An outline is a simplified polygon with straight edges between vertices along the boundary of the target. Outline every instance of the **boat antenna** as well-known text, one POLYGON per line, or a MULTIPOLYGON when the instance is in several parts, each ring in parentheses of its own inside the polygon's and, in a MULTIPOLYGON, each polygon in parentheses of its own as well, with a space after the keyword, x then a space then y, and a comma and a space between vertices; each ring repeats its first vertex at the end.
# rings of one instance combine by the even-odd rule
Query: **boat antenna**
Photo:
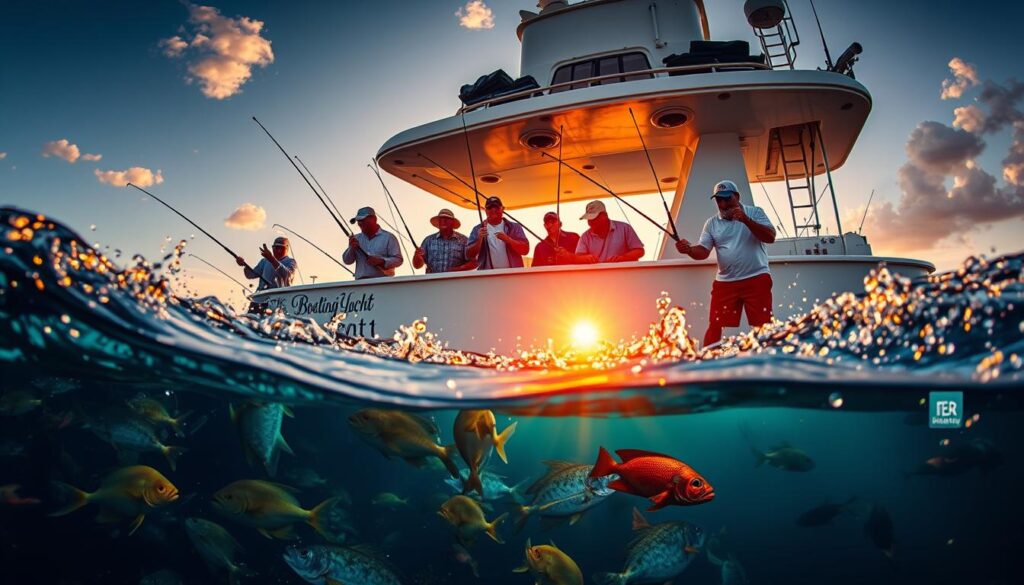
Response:
MULTIPOLYGON (((144 193, 169 209, 197 229, 222 248, 235 259, 242 258, 207 231, 176 209, 158 197, 141 187, 130 182, 128 182, 125 187, 132 187, 144 193)), ((276 286, 257 273, 260 280, 270 288, 276 288, 276 286)), ((243 259, 243 267, 254 273, 254 269, 243 259)))
MULTIPOLYGON (((454 191, 427 178, 414 173, 412 176, 447 192, 468 204, 473 204, 472 200, 459 194, 454 191)), ((504 215, 514 222, 518 223, 523 226, 524 230, 538 240, 544 240, 537 233, 532 230, 525 224, 520 221, 511 214, 506 211, 504 215)), ((466 186, 471 187, 456 176, 455 178, 459 180, 466 186)))
POLYGON ((827 70, 832 71, 834 67, 824 35, 823 31, 813 0, 809 0, 817 25, 821 39, 824 51, 827 69, 827 70))
MULTIPOLYGON (((552 248, 559 248, 561 241, 561 220, 560 216, 561 182, 561 171, 562 167, 559 163, 557 172, 556 189, 556 214, 559 225, 557 233, 557 239, 552 248)), ((563 135, 564 125, 560 125, 559 130, 559 151, 558 158, 560 162, 562 159, 563 135)))
POLYGON ((860 234, 861 232, 867 216, 875 191, 873 188, 869 197, 869 200, 866 206, 862 219, 858 228, 857 233, 860 234))
POLYGON ((658 177, 651 157, 647 148, 641 131, 638 125, 632 108, 630 106, 629 112, 647 159, 666 213, 672 232, 672 234, 677 242, 679 239, 678 232, 673 218, 661 187, 661 183, 658 177))
POLYGON ((268 136, 274 143, 299 174, 321 202, 327 210, 329 214, 335 221, 344 234, 348 237, 352 237, 352 234, 338 217, 334 215, 324 198, 317 190, 303 172, 299 168, 288 153, 259 120, 254 115, 252 118, 268 136))
POLYGON ((212 268, 224 276, 237 284, 247 293, 246 298, 251 294, 251 290, 249 290, 249 285, 244 284, 216 266, 197 255, 189 253, 188 256, 192 257, 202 262, 211 268, 212 268))
POLYGON ((309 240, 293 230, 292 230, 281 224, 275 223, 272 227, 281 229, 299 238, 319 251, 342 268, 351 275, 354 275, 353 271, 327 252, 309 240))
POLYGON ((566 162, 559 160, 545 152, 541 152, 541 156, 546 156, 558 162, 593 184, 624 204, 645 219, 651 223, 675 241, 679 241, 679 238, 673 233, 639 209, 611 190, 566 162))
POLYGON ((397 203, 384 182, 374 161, 374 165, 368 164, 366 165, 377 177, 391 203, 394 207, 410 241, 415 245, 416 240, 408 226, 401 211, 397 203))

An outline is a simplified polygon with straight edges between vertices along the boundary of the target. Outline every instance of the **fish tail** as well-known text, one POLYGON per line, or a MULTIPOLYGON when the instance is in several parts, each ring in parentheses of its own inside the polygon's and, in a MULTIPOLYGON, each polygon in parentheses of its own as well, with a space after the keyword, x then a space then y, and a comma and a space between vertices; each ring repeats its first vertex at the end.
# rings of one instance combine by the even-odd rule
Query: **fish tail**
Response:
POLYGON ((510 514, 506 512, 493 520, 487 527, 486 531, 488 536, 496 542, 503 545, 505 541, 504 541, 497 532, 497 527, 505 521, 510 514))
POLYGON ((505 449, 505 445, 515 432, 518 422, 513 422, 495 438, 494 443, 495 450, 503 462, 507 464, 508 461, 505 449))
POLYGON ((87 505, 89 501, 90 494, 66 483, 52 480, 51 485, 52 489, 55 493, 59 493, 61 498, 67 498, 68 502, 64 506, 49 514, 50 518, 69 514, 87 505))
POLYGON ((193 411, 187 411, 174 418, 170 419, 170 424, 177 437, 181 438, 185 437, 184 426, 185 422, 193 413, 193 411))
POLYGON ((471 468, 468 476, 464 481, 463 494, 467 493, 470 491, 476 491, 483 498, 484 495, 482 483, 479 470, 475 468, 471 468))
POLYGON ((457 479, 461 479, 461 475, 455 462, 453 457, 457 450, 456 444, 454 444, 441 448, 437 456, 442 462, 452 477, 457 479))
POLYGON ((767 454, 751 446, 751 451, 755 458, 755 467, 759 467, 765 463, 768 459, 767 454))
POLYGON ((533 509, 532 506, 520 505, 516 505, 514 509, 516 513, 515 528, 516 533, 520 533, 525 526, 533 509))
POLYGON ((616 472, 617 464, 608 451, 603 447, 599 447, 598 459, 588 477, 603 477, 616 472))
POLYGON ((518 504, 522 504, 525 500, 523 495, 522 490, 529 485, 531 478, 527 478, 522 481, 516 484, 510 488, 510 495, 514 501, 518 504))
POLYGON ((623 573, 596 573, 592 576, 592 580, 599 585, 626 585, 629 577, 623 573))
POLYGON ((323 516, 334 506, 342 502, 344 498, 337 496, 326 499, 311 510, 309 516, 306 521, 317 533, 332 542, 336 535, 331 533, 330 527, 324 525, 322 521, 323 516))
POLYGON ((175 472, 178 458, 187 450, 183 447, 171 446, 165 446, 160 449, 167 460, 171 470, 175 472))

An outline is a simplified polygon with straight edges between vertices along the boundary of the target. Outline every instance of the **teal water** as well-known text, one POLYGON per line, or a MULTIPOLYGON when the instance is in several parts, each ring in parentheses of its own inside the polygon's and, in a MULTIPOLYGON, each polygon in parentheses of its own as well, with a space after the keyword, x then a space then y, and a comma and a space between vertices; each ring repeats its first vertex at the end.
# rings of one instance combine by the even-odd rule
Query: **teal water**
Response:
MULTIPOLYGON (((328 538, 299 521, 292 541, 266 537, 214 505, 214 494, 237 479, 268 480, 298 488, 296 499, 305 509, 336 496, 328 534, 333 546, 372 545, 366 554, 402 583, 531 583, 533 575, 511 572, 524 560, 524 546, 553 543, 576 562, 587 584, 595 574, 621 571, 626 561, 634 506, 645 511, 652 503, 640 496, 613 491, 571 524, 546 525, 533 516, 519 533, 511 519, 496 528, 504 545, 483 536, 456 552, 456 532, 437 512, 453 492, 439 463, 420 468, 381 454, 353 429, 348 416, 364 408, 414 410, 437 425, 440 445, 453 443, 458 409, 492 409, 499 430, 518 424, 507 444, 508 464, 492 454, 484 468, 522 491, 546 472, 545 460, 593 465, 600 447, 659 452, 685 462, 715 488, 714 500, 642 513, 651 524, 684 520, 706 536, 675 583, 1017 583, 1024 570, 1018 551, 1024 543, 1021 404, 1022 256, 965 260, 962 270, 917 283, 889 280, 855 298, 842 299, 754 338, 736 338, 721 353, 697 357, 677 338, 669 359, 636 358, 604 371, 608 379, 594 384, 580 371, 474 358, 476 367, 446 365, 453 355, 434 351, 422 338, 378 350, 335 341, 328 329, 273 316, 258 320, 236 315, 216 299, 190 300, 174 253, 153 264, 100 258, 74 232, 54 221, 7 208, 0 214, 0 486, 20 485, 16 491, 0 488, 0 559, 5 583, 219 583, 229 579, 223 564, 210 568, 184 527, 188 517, 217 522, 241 545, 233 554, 241 583, 304 583, 282 557, 289 546, 326 546, 328 538), (92 492, 111 471, 133 464, 151 466, 181 490, 177 501, 148 511, 140 528, 129 536, 131 516, 97 524, 98 501, 62 517, 47 516, 67 503, 70 492, 56 481, 92 492), (259 461, 248 463, 229 409, 287 402, 295 417, 283 416, 279 431, 295 454, 282 453, 273 478, 259 461), (969 428, 929 430, 925 418, 930 390, 962 390, 969 428), (144 395, 174 415, 189 412, 177 433, 132 411, 127 404, 144 395), (149 430, 160 444, 185 448, 173 469, 164 454, 140 447, 138 437, 104 431, 130 424, 149 430), (812 460, 812 469, 800 471, 780 459, 757 466, 758 455, 786 443, 812 460), (840 504, 834 517, 813 527, 799 524, 801 515, 824 504, 840 504), (386 506, 384 493, 395 495, 400 503, 386 506)), ((488 503, 487 520, 518 511, 515 494, 488 503)))

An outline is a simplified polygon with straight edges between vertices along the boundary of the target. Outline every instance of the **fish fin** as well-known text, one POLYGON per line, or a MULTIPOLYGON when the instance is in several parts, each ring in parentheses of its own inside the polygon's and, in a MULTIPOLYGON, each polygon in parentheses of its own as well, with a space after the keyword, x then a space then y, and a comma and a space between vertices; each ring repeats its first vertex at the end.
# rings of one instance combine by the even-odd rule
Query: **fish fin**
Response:
POLYGON ((666 490, 649 498, 654 504, 646 511, 655 511, 663 508, 669 505, 672 500, 672 495, 670 491, 666 490))
POLYGON ((652 527, 648 520, 644 517, 638 508, 634 507, 632 511, 632 528, 634 531, 646 529, 652 527))
POLYGON ((288 406, 282 405, 282 411, 284 415, 290 418, 294 418, 295 417, 294 413, 290 407, 288 406))
POLYGON ((593 582, 599 585, 626 585, 628 582, 628 576, 621 573, 595 573, 592 577, 593 582))
POLYGON ((569 524, 570 526, 574 525, 579 521, 582 516, 582 512, 578 513, 576 513, 571 516, 570 515, 569 524))
POLYGON ((589 475, 589 477, 603 477, 615 473, 618 465, 609 453, 603 446, 599 448, 598 458, 589 475))
POLYGON ((524 564, 522 565, 517 567, 512 570, 512 572, 517 573, 525 573, 529 571, 528 565, 524 564))
POLYGON ((323 523, 323 517, 330 509, 337 505, 344 505, 344 497, 336 496, 323 501, 311 510, 307 522, 316 532, 328 540, 332 542, 337 539, 337 535, 332 533, 331 527, 327 526, 323 523))
POLYGON ((635 449, 621 449, 615 451, 623 463, 641 457, 655 457, 671 459, 675 459, 675 458, 665 454, 650 451, 635 449))
POLYGON ((421 415, 410 413, 406 413, 409 418, 416 423, 429 434, 435 437, 440 434, 438 427, 434 421, 421 415))
POLYGON ((530 481, 530 478, 527 478, 511 487, 509 491, 509 494, 513 500, 517 503, 523 503, 525 500, 522 492, 522 488, 530 481))
POLYGON ((161 450, 166 459, 171 470, 176 471, 177 460, 187 449, 183 447, 171 446, 164 446, 161 450))
POLYGON ((500 544, 504 544, 504 541, 497 532, 497 527, 506 520, 509 515, 507 512, 496 518, 490 523, 487 526, 486 533, 491 539, 500 544))
POLYGON ((610 489, 626 493, 633 493, 632 487, 622 479, 620 478, 608 483, 607 488, 610 489))
POLYGON ((483 488, 479 470, 473 468, 463 483, 463 494, 467 493, 470 491, 476 491, 483 499, 484 495, 483 488))
POLYGON ((461 475, 454 461, 453 456, 457 451, 457 445, 453 444, 442 448, 437 456, 442 462, 452 477, 457 479, 461 479, 461 475))
POLYGON ((751 450, 755 458, 755 467, 760 467, 769 459, 766 453, 759 450, 754 447, 751 447, 751 450))
POLYGON ((276 442, 277 447, 284 452, 294 456, 294 451, 279 432, 276 442))
POLYGON ((270 535, 274 538, 285 540, 295 539, 294 526, 290 524, 274 530, 266 530, 264 534, 265 536, 270 535))
POLYGON ((140 514, 134 519, 130 525, 130 529, 128 533, 128 537, 129 536, 133 535, 136 531, 142 524, 145 518, 145 514, 140 514))
POLYGON ((193 411, 185 411, 169 421, 172 428, 176 436, 183 439, 186 435, 183 429, 184 422, 193 414, 193 411))
POLYGON ((519 504, 515 506, 514 510, 516 513, 515 528, 515 532, 518 533, 522 531, 526 524, 532 511, 531 507, 519 504))
POLYGON ((267 530, 263 528, 257 528, 258 532, 268 539, 273 539, 273 537, 271 533, 267 530))
POLYGON ((272 478, 276 476, 281 450, 276 446, 271 449, 269 458, 263 462, 263 465, 267 476, 272 478))
POLYGON ((51 481, 51 490, 66 495, 62 496, 68 499, 68 503, 48 515, 54 517, 66 515, 87 505, 91 494, 74 487, 69 484, 57 481, 51 481))
POLYGON ((497 453, 503 462, 507 464, 508 460, 505 449, 505 446, 507 442, 513 435, 517 427, 518 422, 513 422, 500 433, 494 441, 494 446, 497 453))

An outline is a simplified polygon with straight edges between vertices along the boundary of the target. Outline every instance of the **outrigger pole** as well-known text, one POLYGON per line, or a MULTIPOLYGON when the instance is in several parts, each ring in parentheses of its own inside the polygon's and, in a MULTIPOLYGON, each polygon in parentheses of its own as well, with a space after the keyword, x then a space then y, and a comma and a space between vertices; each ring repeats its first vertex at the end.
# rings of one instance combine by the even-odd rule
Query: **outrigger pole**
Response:
POLYGON ((249 290, 249 286, 244 284, 232 276, 206 260, 196 255, 189 253, 188 256, 192 257, 202 262, 211 268, 212 268, 224 276, 237 284, 247 293, 246 296, 248 298, 252 291, 249 290))
POLYGON ((350 274, 354 276, 354 272, 334 257, 311 241, 294 231, 276 222, 272 227, 280 228, 299 238, 319 251, 341 267, 350 274))
MULTIPOLYGON (((419 179, 445 191, 467 203, 473 204, 473 201, 468 198, 461 195, 446 187, 417 174, 413 173, 411 177, 419 179)), ((509 213, 505 211, 504 215, 508 217, 511 220, 523 226, 524 230, 534 237, 539 240, 544 240, 538 234, 533 231, 525 224, 521 222, 509 213)), ((471 187, 456 176, 455 178, 468 187, 471 187)))
MULTIPOLYGON (((629 111, 647 159, 667 216, 672 230, 672 234, 675 240, 679 241, 678 231, 663 192, 660 185, 660 181, 658 177, 650 155, 645 143, 642 133, 639 128, 632 109, 630 106, 629 111)), ((559 159, 562 158, 560 153, 559 159)))
MULTIPOLYGON (((479 224, 484 224, 483 213, 480 200, 480 193, 477 187, 477 183, 472 155, 472 152, 468 136, 468 130, 465 119, 465 111, 460 111, 460 116, 463 129, 463 134, 466 147, 471 176, 473 183, 473 190, 477 207, 479 224)), ((485 251, 485 259, 487 264, 492 264, 490 257, 490 246, 489 242, 482 242, 481 245, 485 251)), ((478 233, 478 238, 482 235, 478 233)))
MULTIPOLYGON (((212 235, 200 226, 173 207, 148 191, 132 183, 128 182, 125 187, 132 187, 140 191, 149 196, 179 216, 201 232, 222 248, 235 259, 241 258, 241 257, 212 235)), ((276 288, 276 286, 265 279, 263 276, 256 273, 261 281, 271 288, 276 288)), ((254 273, 256 271, 243 260, 243 267, 254 273)))
POLYGON ((541 152, 541 156, 546 156, 556 161, 565 166, 594 185, 601 189, 617 200, 620 201, 642 217, 651 223, 674 240, 679 242, 679 237, 654 220, 646 214, 617 194, 605 186, 585 174, 568 163, 558 159, 545 152, 541 152))

